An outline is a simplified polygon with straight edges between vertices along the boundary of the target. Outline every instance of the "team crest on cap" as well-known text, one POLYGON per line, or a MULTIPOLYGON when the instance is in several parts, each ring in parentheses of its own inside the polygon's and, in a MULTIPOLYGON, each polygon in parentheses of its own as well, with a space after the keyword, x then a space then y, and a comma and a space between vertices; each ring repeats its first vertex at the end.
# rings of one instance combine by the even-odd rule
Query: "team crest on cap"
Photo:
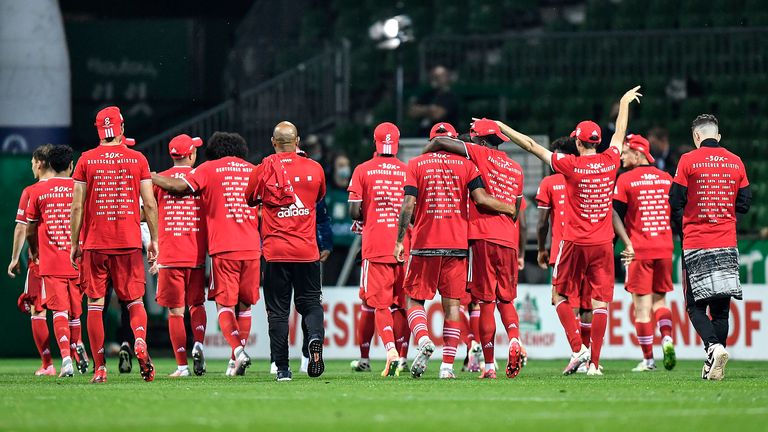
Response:
POLYGON ((104 120, 104 127, 111 127, 111 121, 109 117, 105 117, 104 120))

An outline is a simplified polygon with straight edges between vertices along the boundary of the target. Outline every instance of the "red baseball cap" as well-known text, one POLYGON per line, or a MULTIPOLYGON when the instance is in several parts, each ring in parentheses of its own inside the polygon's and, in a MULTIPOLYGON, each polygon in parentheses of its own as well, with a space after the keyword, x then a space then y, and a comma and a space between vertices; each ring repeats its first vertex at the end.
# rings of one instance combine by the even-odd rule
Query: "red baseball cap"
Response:
POLYGON ((172 158, 179 159, 187 156, 191 154, 194 148, 200 147, 203 143, 202 139, 198 137, 191 137, 186 134, 181 134, 173 138, 169 143, 169 152, 172 158))
POLYGON ((100 139, 111 138, 121 135, 122 133, 123 118, 118 107, 114 106, 109 106, 99 111, 96 117, 95 124, 100 139))
POLYGON ((445 136, 453 138, 457 138, 458 134, 456 130, 450 123, 445 122, 437 123, 431 128, 429 138, 431 140, 438 136, 445 136))
POLYGON ((126 146, 131 147, 135 146, 136 142, 137 141, 133 138, 124 137, 123 142, 126 146))
POLYGON ((650 145, 648 140, 642 136, 638 134, 631 134, 626 136, 625 144, 631 149, 643 153, 647 159, 649 163, 653 164, 655 161, 650 152, 650 145))
POLYGON ((589 121, 583 121, 578 124, 576 128, 570 135, 570 137, 575 137, 581 141, 590 143, 597 144, 601 142, 601 128, 595 122, 589 121))
POLYGON ((377 126, 374 131, 374 139, 376 147, 376 153, 381 154, 396 155, 398 150, 400 134, 400 131, 395 124, 388 122, 384 122, 377 126))
POLYGON ((475 135, 480 137, 485 136, 494 135, 501 139, 502 141, 506 142, 510 141, 510 138, 503 134, 498 126, 495 121, 485 118, 476 120, 472 125, 471 130, 474 131, 475 135))

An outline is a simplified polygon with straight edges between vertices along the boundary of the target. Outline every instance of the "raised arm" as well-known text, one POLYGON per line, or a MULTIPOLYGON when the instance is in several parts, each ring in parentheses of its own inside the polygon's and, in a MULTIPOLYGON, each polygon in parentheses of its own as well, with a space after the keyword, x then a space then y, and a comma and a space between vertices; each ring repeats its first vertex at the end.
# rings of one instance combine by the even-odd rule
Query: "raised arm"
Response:
POLYGON ((640 102, 640 98, 643 94, 637 93, 641 86, 637 86, 626 92, 622 97, 619 104, 619 110, 617 119, 615 125, 615 131, 611 139, 611 146, 615 146, 621 151, 627 134, 627 130, 629 111, 629 105, 634 101, 640 102))
POLYGON ((153 184, 166 191, 175 194, 180 195, 192 193, 194 192, 187 182, 179 178, 161 176, 153 172, 152 179, 153 184))
POLYGON ((444 136, 439 136, 431 140, 424 149, 422 153, 435 152, 440 150, 459 155, 459 156, 468 157, 466 147, 463 141, 444 136))
POLYGON ((547 164, 551 165, 552 152, 546 148, 537 143, 530 137, 517 131, 500 121, 496 121, 502 133, 511 139, 516 144, 523 149, 534 155, 547 164))

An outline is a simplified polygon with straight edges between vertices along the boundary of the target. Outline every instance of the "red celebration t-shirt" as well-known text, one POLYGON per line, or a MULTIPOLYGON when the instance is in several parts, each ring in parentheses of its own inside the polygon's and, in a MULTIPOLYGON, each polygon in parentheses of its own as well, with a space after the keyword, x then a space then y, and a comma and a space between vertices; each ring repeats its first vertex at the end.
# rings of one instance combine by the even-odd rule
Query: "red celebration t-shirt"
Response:
POLYGON ((39 275, 44 276, 78 277, 78 271, 73 268, 70 262, 71 242, 70 243, 71 231, 70 220, 74 181, 67 177, 54 177, 39 182, 29 188, 29 199, 27 208, 25 212, 27 221, 37 223, 39 255, 39 275))
MULTIPOLYGON (((197 267, 204 264, 207 244, 207 234, 203 202, 200 194, 191 194, 180 196, 171 194, 155 186, 154 191, 158 206, 158 232, 159 248, 158 265, 162 267, 197 267)), ((193 168, 186 166, 175 166, 158 174, 166 177, 185 178, 193 168)))

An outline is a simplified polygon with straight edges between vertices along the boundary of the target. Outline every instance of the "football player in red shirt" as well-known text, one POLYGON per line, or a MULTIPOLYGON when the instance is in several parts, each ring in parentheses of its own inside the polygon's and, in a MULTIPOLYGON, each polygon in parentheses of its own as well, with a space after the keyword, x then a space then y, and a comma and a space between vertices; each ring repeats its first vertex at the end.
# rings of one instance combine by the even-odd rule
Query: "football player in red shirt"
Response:
MULTIPOLYGON (((374 131, 375 153, 373 158, 357 166, 352 175, 349 187, 349 209, 351 218, 362 223, 362 261, 360 292, 363 307, 375 309, 375 326, 387 352, 386 364, 381 376, 394 376, 402 361, 395 340, 409 338, 409 334, 398 334, 397 329, 402 333, 409 333, 404 307, 405 303, 403 288, 405 268, 391 253, 391 246, 397 238, 397 219, 402 205, 407 165, 396 157, 398 149, 400 133, 395 125, 387 122, 379 124, 374 131)), ((405 253, 407 257, 409 246, 406 238, 405 253)))
POLYGON ((83 273, 88 299, 88 331, 95 368, 93 383, 105 383, 107 376, 104 348, 103 310, 108 280, 111 280, 113 288, 119 300, 127 304, 130 316, 130 324, 135 337, 134 351, 139 362, 142 378, 146 381, 154 380, 154 369, 146 345, 147 317, 142 298, 145 292, 145 279, 140 226, 140 199, 143 199, 144 212, 151 234, 151 242, 147 251, 149 262, 154 262, 157 252, 157 207, 153 192, 149 167, 146 159, 142 154, 123 145, 124 124, 118 107, 110 106, 97 113, 95 125, 100 139, 99 146, 82 154, 74 170, 74 188, 71 215, 71 264, 83 273), (82 233, 86 236, 81 248, 79 243, 82 233))
POLYGON ((268 318, 271 353, 277 367, 277 381, 292 381, 292 373, 289 368, 288 340, 289 328, 288 322, 292 293, 297 312, 301 315, 307 330, 309 358, 307 372, 310 377, 319 377, 325 371, 322 355, 324 339, 324 313, 321 299, 320 258, 316 235, 316 204, 325 196, 325 176, 320 164, 296 153, 299 140, 298 131, 292 123, 284 121, 274 127, 272 139, 275 154, 266 157, 251 174, 246 193, 248 204, 252 206, 261 205, 263 247, 265 260, 264 279, 265 304, 268 318))
POLYGON ((409 161, 404 200, 398 222, 398 235, 393 254, 399 263, 405 261, 405 250, 404 239, 413 217, 414 221, 411 240, 411 253, 408 259, 404 286, 407 297, 409 325, 419 347, 411 368, 412 376, 416 378, 422 376, 435 347, 429 336, 424 301, 431 300, 438 290, 441 296, 445 318, 443 332, 443 362, 438 376, 443 379, 455 378, 453 364, 461 332, 460 311, 460 300, 466 291, 468 244, 468 196, 484 211, 502 213, 515 218, 517 214, 517 207, 493 198, 486 192, 481 173, 473 163, 464 157, 442 151, 425 153, 409 161))
MULTIPOLYGON (((516 297, 520 230, 514 220, 502 214, 492 213, 479 209, 476 204, 470 202, 469 219, 469 287, 473 302, 478 303, 480 308, 480 337, 484 358, 484 369, 479 378, 496 379, 494 351, 496 324, 494 309, 498 308, 510 342, 508 349, 507 378, 513 378, 518 375, 522 366, 522 351, 519 332, 519 319, 513 303, 516 297)), ((522 168, 497 147, 510 139, 499 132, 499 128, 493 120, 479 119, 472 124, 472 142, 465 142, 446 136, 435 137, 424 151, 443 150, 466 157, 476 164, 488 189, 493 197, 521 210, 524 180, 522 168)))
MULTIPOLYGON (((31 314, 31 325, 33 338, 42 361, 41 367, 34 373, 38 376, 56 376, 56 371, 53 365, 50 350, 49 330, 46 322, 47 312, 43 305, 41 295, 41 286, 42 282, 39 276, 37 263, 28 255, 27 264, 28 268, 25 278, 24 292, 19 297, 20 308, 31 314)), ((11 258, 7 271, 8 277, 15 278, 21 271, 20 257, 25 241, 27 221, 25 213, 29 199, 29 191, 33 185, 27 187, 22 191, 15 219, 15 225, 11 258)), ((46 156, 52 145, 46 144, 35 149, 32 155, 31 168, 35 180, 41 180, 41 175, 47 176, 46 166, 47 168, 46 156)))
MULTIPOLYGON (((612 137, 610 147, 603 153, 597 154, 596 147, 601 141, 601 132, 598 125, 590 121, 581 122, 573 133, 580 156, 553 153, 530 138, 499 122, 502 132, 513 140, 522 148, 551 165, 554 171, 564 174, 570 199, 566 211, 566 224, 560 249, 553 274, 556 279, 556 309, 573 352, 568 365, 563 371, 564 375, 573 374, 584 362, 590 362, 587 375, 602 375, 598 365, 608 318, 607 306, 613 298, 614 278, 613 249, 612 242, 614 237, 611 203, 615 180, 620 163, 620 154, 627 127, 629 104, 635 100, 639 101, 638 86, 626 92, 621 98, 615 132, 612 137), (579 306, 579 298, 589 296, 592 300, 593 313, 591 351, 582 343, 577 322, 572 309, 579 306), (584 279, 585 283, 576 285, 572 281, 584 279)), ((625 260, 631 260, 632 256, 626 255, 625 260)))
POLYGON ((632 294, 635 314, 635 325, 638 342, 642 349, 644 359, 632 370, 638 372, 655 370, 656 366, 653 357, 653 318, 657 323, 661 334, 665 368, 671 370, 677 364, 672 337, 672 316, 665 300, 666 293, 672 291, 672 264, 673 244, 670 223, 669 191, 672 181, 671 176, 655 167, 648 140, 637 134, 627 135, 621 157, 623 167, 628 170, 617 178, 613 200, 613 219, 614 228, 620 238, 629 240, 626 247, 634 252, 634 259, 626 268, 625 289, 632 294))
MULTIPOLYGON (((177 364, 177 370, 169 376, 174 377, 183 377, 191 375, 188 368, 186 349, 186 332, 184 322, 184 314, 185 306, 189 307, 190 323, 193 333, 193 348, 192 353, 195 375, 203 375, 206 370, 203 348, 204 337, 207 320, 204 304, 205 298, 205 259, 207 247, 207 234, 204 209, 201 196, 193 194, 180 196, 171 194, 158 187, 154 188, 158 206, 159 256, 151 271, 158 275, 156 300, 158 304, 169 309, 168 321, 170 338, 177 364)), ((173 167, 158 174, 167 177, 184 178, 190 173, 197 159, 197 148, 202 145, 202 139, 182 134, 173 138, 169 143, 169 153, 174 163, 173 167)))
POLYGON ((258 231, 258 216, 256 211, 247 205, 245 195, 248 177, 255 166, 245 160, 248 150, 245 140, 237 133, 215 132, 208 141, 206 148, 207 161, 180 178, 157 175, 152 176, 154 184, 165 191, 178 195, 200 194, 205 209, 207 233, 208 252, 211 257, 212 267, 208 298, 217 304, 219 325, 233 352, 234 360, 230 360, 226 372, 228 376, 243 375, 252 362, 245 350, 250 332, 251 322, 251 306, 259 300, 261 241, 258 231))
POLYGON ((61 377, 72 377, 74 373, 73 359, 70 350, 80 335, 71 335, 69 325, 70 319, 79 319, 82 312, 82 293, 79 286, 79 272, 70 265, 70 209, 72 200, 73 182, 71 178, 73 149, 69 146, 57 145, 48 150, 44 179, 29 188, 29 199, 25 214, 28 222, 26 234, 32 259, 39 262, 39 271, 42 281, 42 301, 46 309, 53 311, 53 328, 62 358, 61 377))
POLYGON ((740 283, 736 228, 737 217, 747 213, 751 205, 751 190, 744 166, 740 158, 721 146, 718 121, 714 115, 705 114, 697 117, 692 123, 692 135, 696 149, 683 155, 680 159, 670 192, 673 229, 681 234, 683 254, 684 283, 687 311, 691 322, 704 343, 707 356, 701 375, 703 379, 716 380, 723 379, 729 355, 725 348, 729 331, 729 315, 731 298, 742 299, 742 293, 740 283))

